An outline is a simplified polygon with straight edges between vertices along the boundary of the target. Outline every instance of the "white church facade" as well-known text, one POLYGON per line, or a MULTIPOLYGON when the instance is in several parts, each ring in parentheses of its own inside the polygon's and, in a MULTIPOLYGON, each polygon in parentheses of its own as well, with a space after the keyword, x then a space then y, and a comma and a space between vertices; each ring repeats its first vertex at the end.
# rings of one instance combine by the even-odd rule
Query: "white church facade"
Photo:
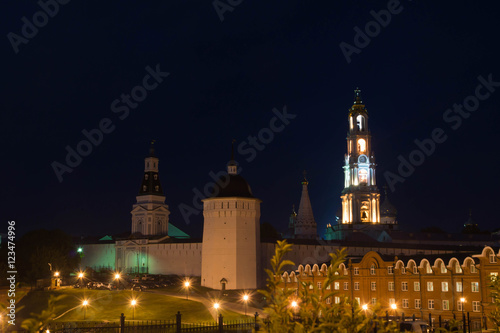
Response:
MULTIPOLYGON (((265 242, 260 240, 260 210, 261 200, 255 197, 248 183, 239 173, 233 153, 226 172, 211 196, 202 200, 204 223, 202 240, 194 240, 170 223, 170 213, 160 180, 159 161, 152 142, 149 154, 144 161, 144 172, 141 185, 131 212, 131 235, 125 238, 77 245, 83 249, 82 268, 89 267, 94 269, 107 268, 125 273, 172 274, 183 276, 199 276, 203 286, 215 289, 255 289, 264 286, 264 268, 269 268, 269 261, 274 252, 274 242, 265 242)), ((329 261, 329 254, 346 246, 350 256, 362 256, 372 250, 384 255, 420 255, 458 252, 458 244, 473 246, 500 245, 497 240, 470 240, 413 239, 408 234, 397 231, 396 211, 387 198, 381 203, 375 175, 376 164, 371 142, 371 134, 368 127, 368 113, 361 99, 360 91, 356 88, 354 104, 348 111, 348 133, 344 169, 344 188, 340 196, 341 208, 337 214, 337 225, 328 225, 324 239, 320 239, 309 196, 309 183, 305 177, 301 183, 302 191, 298 213, 292 212, 285 237, 295 246, 287 258, 299 265, 324 263, 329 261)))

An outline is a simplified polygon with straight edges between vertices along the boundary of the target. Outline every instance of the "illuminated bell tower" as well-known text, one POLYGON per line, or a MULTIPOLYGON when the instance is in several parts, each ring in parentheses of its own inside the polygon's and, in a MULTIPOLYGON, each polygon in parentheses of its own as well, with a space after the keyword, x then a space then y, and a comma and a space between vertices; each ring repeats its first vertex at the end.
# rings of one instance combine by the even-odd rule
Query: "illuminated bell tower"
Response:
POLYGON ((375 159, 371 145, 371 135, 368 126, 368 113, 362 100, 360 94, 360 90, 356 88, 354 104, 349 110, 348 121, 349 131, 347 137, 347 153, 345 157, 344 173, 345 177, 344 188, 341 195, 342 203, 342 216, 340 223, 347 226, 353 226, 376 224, 380 224, 380 196, 379 191, 376 185, 375 168, 376 168, 375 159))

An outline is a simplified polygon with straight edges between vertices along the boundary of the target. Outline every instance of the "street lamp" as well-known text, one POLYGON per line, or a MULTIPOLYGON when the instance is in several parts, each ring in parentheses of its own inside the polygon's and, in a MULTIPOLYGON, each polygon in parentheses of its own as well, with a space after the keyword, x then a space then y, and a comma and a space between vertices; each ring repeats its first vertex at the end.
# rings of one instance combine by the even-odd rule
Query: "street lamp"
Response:
POLYGON ((188 300, 189 295, 189 291, 190 283, 187 279, 184 283, 184 286, 186 290, 186 299, 188 300))
POLYGON ((245 316, 247 316, 247 304, 249 299, 249 295, 248 294, 244 294, 243 296, 243 300, 245 304, 245 316))
POLYGON ((291 306, 293 310, 294 320, 296 319, 296 310, 298 306, 298 303, 296 301, 292 301, 291 304, 291 306))
POLYGON ((362 308, 365 312, 368 308, 368 305, 367 304, 363 304, 365 305, 362 305, 362 308))
MULTIPOLYGON (((390 308, 394 310, 394 316, 397 317, 397 311, 396 313, 397 307, 396 303, 392 303, 390 306, 392 307, 390 308)), ((398 318, 397 320, 399 320, 398 318)))
POLYGON ((84 321, 86 318, 86 309, 88 305, 88 300, 84 300, 82 303, 82 305, 84 308, 84 321))
POLYGON ((217 302, 216 301, 213 305, 214 309, 216 310, 216 314, 217 322, 218 322, 219 315, 218 310, 220 308, 220 304, 217 302))
MULTIPOLYGON (((467 300, 463 297, 460 298, 462 313, 463 327, 463 331, 464 333, 466 332, 465 317, 464 308, 464 304, 466 301, 467 300)), ((462 284, 463 286, 463 283, 462 284)))
POLYGON ((120 273, 115 273, 114 278, 117 284, 117 289, 119 289, 120 281, 121 276, 120 273))
POLYGON ((58 271, 54 273, 55 278, 56 277, 59 277, 60 273, 58 271))
POLYGON ((133 313, 132 320, 134 320, 135 314, 135 306, 137 305, 137 301, 134 299, 131 300, 131 305, 133 309, 133 313))

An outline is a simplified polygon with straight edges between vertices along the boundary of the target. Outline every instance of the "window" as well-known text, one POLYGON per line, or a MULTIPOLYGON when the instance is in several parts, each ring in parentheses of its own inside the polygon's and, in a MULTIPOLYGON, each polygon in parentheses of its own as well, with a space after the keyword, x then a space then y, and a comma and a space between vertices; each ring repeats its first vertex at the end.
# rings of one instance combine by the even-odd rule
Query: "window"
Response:
POLYGON ((361 170, 360 168, 358 172, 359 176, 359 183, 364 184, 368 183, 367 182, 368 175, 368 171, 366 169, 362 168, 361 170))
POLYGON ((447 310, 451 309, 449 307, 449 300, 443 300, 442 303, 442 310, 447 310))
POLYGON ((359 290, 359 282, 354 282, 354 290, 359 290))
POLYGON ((420 309, 421 307, 421 300, 419 299, 415 299, 414 304, 415 302, 415 309, 420 309))
POLYGON ((389 298, 389 304, 395 304, 395 299, 393 298, 389 298))
POLYGON ((341 303, 340 302, 340 297, 339 296, 335 296, 335 300, 334 298, 335 302, 335 304, 341 303))
POLYGON ((355 267, 357 268, 354 268, 354 275, 359 275, 359 268, 355 267))
POLYGON ((477 282, 472 282, 471 285, 471 291, 474 292, 479 292, 479 283, 477 282))
POLYGON ((433 291, 433 282, 427 282, 427 291, 433 291))
POLYGON ((442 292, 448 292, 448 282, 443 282, 441 283, 442 285, 442 292))
POLYGON ((334 288, 335 290, 339 290, 340 288, 340 282, 334 282, 334 288))
POLYGON ((413 266, 413 274, 418 274, 419 272, 418 271, 418 267, 417 266, 413 266))
POLYGON ((404 291, 408 291, 408 282, 402 282, 401 285, 401 290, 404 291))
POLYGON ((355 301, 359 304, 357 305, 361 304, 360 299, 359 297, 355 297, 355 301))
POLYGON ((480 302, 478 301, 474 301, 472 302, 473 304, 473 312, 480 312, 480 302))
POLYGON ((429 299, 428 302, 428 309, 434 309, 434 301, 433 299, 429 299))
POLYGON ((456 282, 456 291, 459 292, 463 292, 463 289, 462 282, 456 282))
POLYGON ((406 270, 405 267, 401 267, 401 274, 406 274, 406 270))
POLYGON ((377 303, 377 299, 376 298, 372 298, 371 300, 371 304, 374 305, 377 303))
POLYGON ((393 274, 394 273, 394 269, 393 266, 390 266, 386 269, 388 269, 388 274, 393 274))
POLYGON ((321 289, 322 285, 322 283, 321 282, 317 282, 317 288, 320 289, 321 289))
POLYGON ((496 263, 496 255, 494 253, 490 253, 489 258, 489 262, 492 263, 496 263))
POLYGON ((426 273, 428 274, 432 274, 432 269, 430 265, 428 264, 430 263, 426 263, 425 267, 426 269, 426 273))
POLYGON ((448 273, 447 272, 446 266, 442 263, 441 262, 440 268, 440 272, 444 274, 444 273, 448 273))
POLYGON ((327 298, 326 299, 326 304, 331 304, 331 298, 329 297, 327 298))
POLYGON ((462 269, 460 265, 457 263, 455 263, 455 273, 460 274, 462 273, 462 269))
POLYGON ((348 290, 348 282, 344 282, 343 284, 343 288, 344 290, 348 290))
POLYGON ((475 266, 472 262, 470 266, 470 273, 476 273, 477 271, 475 266))
POLYGON ((407 299, 403 299, 402 302, 402 307, 405 308, 409 308, 409 300, 407 299))
POLYGON ((414 291, 420 291, 420 282, 414 282, 414 291))
POLYGON ((394 291, 394 282, 388 282, 388 291, 394 291))
POLYGON ((313 284, 309 284, 309 289, 313 290, 311 289, 313 289, 313 284))
POLYGON ((463 311, 463 303, 460 301, 458 301, 457 304, 457 311, 463 311))
POLYGON ((376 282, 371 282, 371 290, 374 291, 376 290, 376 282))
POLYGON ((326 286, 326 290, 331 290, 331 285, 330 284, 326 286))
POLYGON ((366 150, 366 141, 363 139, 359 139, 358 142, 358 150, 360 153, 364 153, 366 150))

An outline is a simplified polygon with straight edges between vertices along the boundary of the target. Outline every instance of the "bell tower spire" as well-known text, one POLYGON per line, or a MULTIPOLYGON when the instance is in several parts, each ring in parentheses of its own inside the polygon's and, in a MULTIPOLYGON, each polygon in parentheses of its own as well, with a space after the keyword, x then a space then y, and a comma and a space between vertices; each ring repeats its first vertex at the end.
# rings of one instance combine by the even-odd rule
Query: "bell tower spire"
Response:
POLYGON ((376 170, 375 158, 371 144, 371 134, 368 125, 368 112, 361 98, 361 90, 357 87, 354 91, 354 102, 348 113, 347 153, 345 154, 344 173, 344 189, 341 196, 342 202, 342 217, 341 224, 380 224, 380 195, 376 183, 375 168, 376 170))

